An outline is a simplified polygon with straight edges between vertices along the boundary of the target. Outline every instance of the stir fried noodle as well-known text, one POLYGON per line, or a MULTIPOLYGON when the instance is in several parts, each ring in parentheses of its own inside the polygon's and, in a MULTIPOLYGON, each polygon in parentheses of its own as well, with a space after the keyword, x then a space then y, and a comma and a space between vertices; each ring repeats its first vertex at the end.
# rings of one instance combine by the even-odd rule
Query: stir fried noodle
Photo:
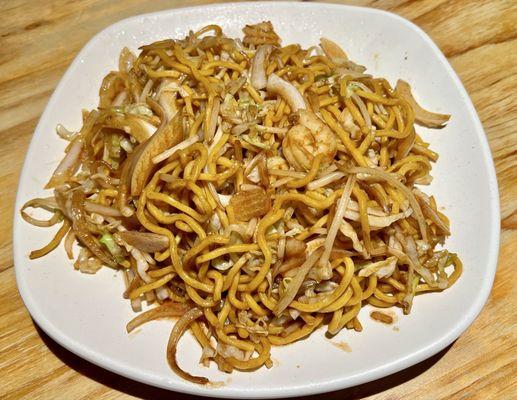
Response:
POLYGON ((202 347, 201 364, 215 362, 222 372, 271 367, 270 345, 285 345, 306 337, 322 325, 332 336, 344 328, 362 331, 358 315, 362 306, 399 307, 409 314, 416 294, 448 289, 461 275, 462 264, 456 255, 436 248, 450 233, 448 220, 438 209, 434 198, 423 193, 415 186, 429 184, 431 165, 438 157, 415 131, 415 124, 441 128, 450 116, 428 112, 417 105, 406 82, 399 80, 394 90, 385 79, 372 77, 333 42, 322 38, 319 46, 303 49, 297 44, 283 46, 269 21, 245 27, 243 40, 227 38, 218 25, 207 26, 181 40, 164 40, 141 47, 139 57, 125 49, 121 52, 118 71, 108 73, 102 83, 98 109, 83 112, 82 130, 72 133, 59 124, 56 132, 69 143, 66 154, 45 188, 54 190, 53 197, 31 200, 22 208, 22 216, 37 227, 63 224, 49 245, 30 253, 30 258, 42 257, 63 241, 69 258, 74 259, 74 242, 80 244, 74 265, 80 272, 95 273, 102 265, 122 270, 128 290, 123 293, 135 311, 142 311, 142 303, 158 305, 137 316, 127 327, 128 333, 150 319, 178 317, 167 346, 167 359, 173 371, 189 381, 204 384, 209 380, 185 372, 176 363, 176 348, 181 335, 189 329, 202 347), (37 220, 25 211, 28 207, 43 208, 53 214, 49 220, 37 220))

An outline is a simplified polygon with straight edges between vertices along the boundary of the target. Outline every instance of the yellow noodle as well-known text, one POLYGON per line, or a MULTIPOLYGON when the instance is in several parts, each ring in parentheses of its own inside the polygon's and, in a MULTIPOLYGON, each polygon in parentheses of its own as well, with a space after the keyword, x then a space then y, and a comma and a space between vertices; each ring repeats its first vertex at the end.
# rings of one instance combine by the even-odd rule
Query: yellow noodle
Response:
MULTIPOLYGON (((362 331, 359 313, 364 303, 383 308, 401 306, 407 314, 416 294, 444 290, 456 282, 463 270, 458 256, 434 248, 447 237, 416 200, 414 182, 425 183, 438 156, 416 131, 414 108, 383 79, 364 74, 355 76, 353 63, 324 55, 314 55, 295 44, 282 47, 265 26, 246 26, 246 37, 241 43, 225 36, 218 25, 205 26, 181 40, 168 39, 145 46, 135 60, 125 49, 120 61, 121 70, 109 74, 102 83, 98 110, 83 113, 84 126, 65 152, 73 155, 81 143, 79 161, 61 177, 55 175, 51 181, 59 181, 54 198, 33 200, 26 205, 62 215, 65 223, 49 245, 30 254, 33 259, 52 251, 70 229, 65 245, 69 254, 74 236, 85 246, 80 255, 97 265, 111 255, 119 268, 129 268, 126 276, 126 295, 131 300, 157 301, 160 307, 185 307, 186 316, 197 316, 188 326, 203 349, 203 363, 215 361, 220 370, 230 372, 234 369, 249 371, 272 366, 271 345, 284 345, 302 339, 324 324, 332 336, 344 328, 362 331), (252 65, 262 43, 274 46, 264 62, 266 87, 256 87, 252 65), (311 105, 295 111, 292 100, 272 89, 272 73, 300 95, 298 100, 311 105), (308 256, 326 247, 330 263, 307 270, 299 269, 308 256), (357 174, 347 210, 337 200, 343 195, 342 174, 357 174), (395 261, 394 270, 372 270, 390 257, 395 261), (124 241, 124 229, 141 238, 133 247, 124 241), (178 149, 167 160, 154 164, 152 159, 170 149, 178 149), (281 314, 273 314, 281 298, 293 298, 281 314), (240 193, 251 190, 258 194, 246 202, 239 202, 240 193), (82 201, 99 208, 99 214, 86 211, 82 201), (319 188, 308 190, 306 185, 317 180, 319 188), (408 212, 405 217, 393 222, 399 212, 408 212), (410 249, 417 245, 418 260, 410 249), (236 356, 223 355, 225 347, 236 356), (175 112, 174 123, 167 120, 175 112)), ((430 195, 428 213, 434 211, 446 227, 449 222, 430 195)), ((23 214, 28 221, 40 225, 51 224, 23 214)))

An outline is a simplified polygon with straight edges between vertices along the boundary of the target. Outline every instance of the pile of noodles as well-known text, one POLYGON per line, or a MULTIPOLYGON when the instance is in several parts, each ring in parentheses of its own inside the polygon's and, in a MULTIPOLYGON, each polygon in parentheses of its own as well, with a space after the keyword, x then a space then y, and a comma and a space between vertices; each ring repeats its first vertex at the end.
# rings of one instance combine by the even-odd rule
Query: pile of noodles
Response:
POLYGON ((181 40, 164 40, 141 47, 138 57, 125 48, 120 55, 119 70, 109 73, 102 82, 98 109, 83 112, 82 130, 74 133, 59 125, 56 132, 69 143, 64 157, 45 188, 55 190, 52 197, 30 200, 22 209, 23 218, 39 227, 63 223, 52 242, 29 255, 33 259, 49 253, 63 240, 68 257, 74 260, 74 242, 79 244, 74 266, 82 272, 93 273, 104 265, 122 270, 127 288, 124 294, 135 311, 142 311, 142 304, 155 304, 128 324, 128 333, 148 320, 178 316, 166 350, 169 364, 181 377, 197 383, 208 383, 207 378, 191 376, 176 364, 176 348, 181 335, 189 329, 202 347, 201 364, 215 362, 222 372, 271 367, 270 345, 284 345, 305 337, 322 325, 332 336, 343 329, 363 330, 357 314, 367 303, 380 308, 397 306, 409 313, 415 294, 449 288, 461 274, 462 264, 456 255, 436 248, 450 234, 448 219, 438 210, 435 199, 415 187, 431 182, 431 165, 438 157, 415 131, 415 124, 441 128, 450 116, 428 112, 415 103, 408 83, 399 80, 394 90, 385 79, 372 77, 333 42, 322 38, 320 45, 305 49, 296 44, 283 46, 269 21, 245 27, 243 40, 225 37, 219 26, 209 25, 181 40), (53 216, 47 221, 36 219, 24 211, 29 207, 47 209, 53 216))

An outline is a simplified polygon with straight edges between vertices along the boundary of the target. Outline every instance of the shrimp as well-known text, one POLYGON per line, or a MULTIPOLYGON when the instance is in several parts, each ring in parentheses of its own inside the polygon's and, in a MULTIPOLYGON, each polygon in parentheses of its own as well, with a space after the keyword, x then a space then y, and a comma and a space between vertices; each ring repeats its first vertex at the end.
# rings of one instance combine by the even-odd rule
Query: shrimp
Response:
POLYGON ((287 133, 282 143, 283 153, 289 164, 299 171, 308 171, 311 167, 314 157, 320 154, 324 155, 321 164, 323 166, 329 165, 334 158, 337 152, 337 142, 335 134, 314 114, 305 110, 298 110, 298 124, 292 127, 287 133))

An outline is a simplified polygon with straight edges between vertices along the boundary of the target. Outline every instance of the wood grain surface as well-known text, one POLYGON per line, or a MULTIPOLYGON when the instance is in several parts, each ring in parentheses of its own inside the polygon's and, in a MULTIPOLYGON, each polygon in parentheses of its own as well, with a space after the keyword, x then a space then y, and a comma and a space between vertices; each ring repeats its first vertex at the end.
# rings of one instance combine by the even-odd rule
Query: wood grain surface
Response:
MULTIPOLYGON (((506 399, 517 398, 517 295, 515 274, 517 243, 517 1, 373 0, 357 0, 346 3, 387 9, 413 21, 433 38, 456 70, 472 98, 486 131, 496 166, 500 190, 502 235, 498 270, 490 299, 475 323, 453 344, 435 356, 413 367, 383 379, 328 395, 327 399, 506 399)), ((12 223, 15 192, 22 162, 37 121, 60 78, 81 47, 98 31, 124 17, 157 10, 206 3, 210 1, 169 0, 88 0, 78 1, 50 0, 44 1, 0 0, 0 312, 0 399, 122 399, 135 398, 160 399, 171 398, 185 400, 191 397, 157 389, 125 379, 86 362, 56 344, 33 323, 18 293, 14 276, 12 252, 12 223)))

